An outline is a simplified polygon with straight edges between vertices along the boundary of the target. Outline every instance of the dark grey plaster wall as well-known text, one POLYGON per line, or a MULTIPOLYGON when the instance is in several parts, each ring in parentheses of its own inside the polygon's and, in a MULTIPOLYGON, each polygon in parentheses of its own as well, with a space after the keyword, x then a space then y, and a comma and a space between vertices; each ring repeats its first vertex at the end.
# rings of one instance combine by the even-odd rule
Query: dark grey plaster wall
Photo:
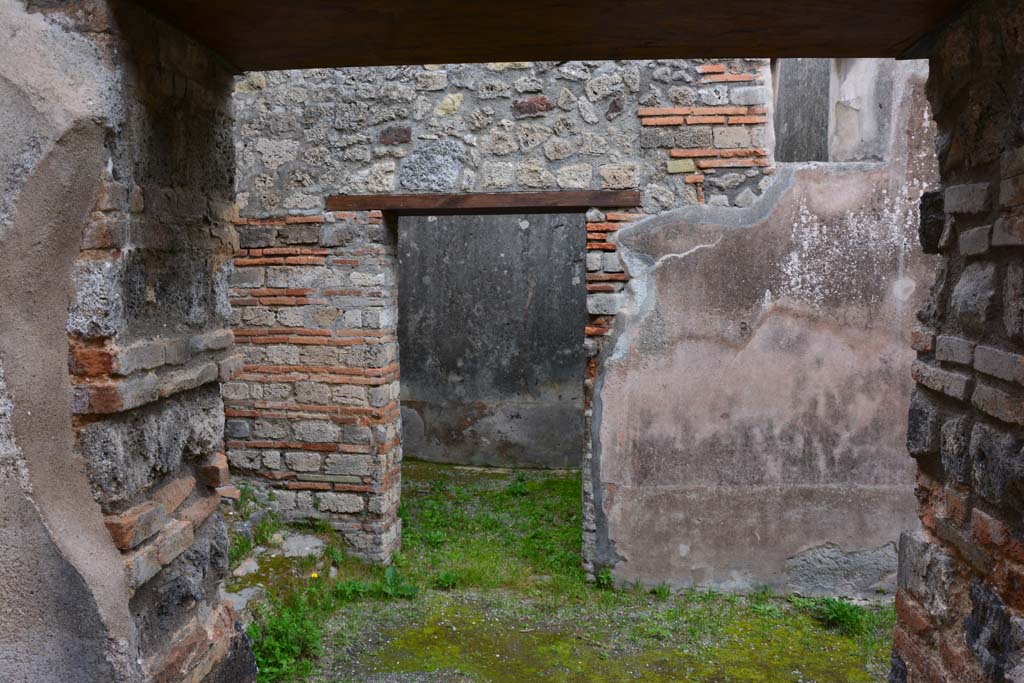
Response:
POLYGON ((405 456, 466 464, 523 467, 578 467, 583 446, 584 327, 586 323, 584 270, 585 228, 582 214, 443 216, 403 217, 399 223, 399 334, 402 369, 401 397, 405 456))
POLYGON ((825 161, 829 160, 828 137, 831 67, 831 59, 794 58, 777 60, 773 66, 775 93, 774 121, 776 146, 776 160, 780 162, 825 161))

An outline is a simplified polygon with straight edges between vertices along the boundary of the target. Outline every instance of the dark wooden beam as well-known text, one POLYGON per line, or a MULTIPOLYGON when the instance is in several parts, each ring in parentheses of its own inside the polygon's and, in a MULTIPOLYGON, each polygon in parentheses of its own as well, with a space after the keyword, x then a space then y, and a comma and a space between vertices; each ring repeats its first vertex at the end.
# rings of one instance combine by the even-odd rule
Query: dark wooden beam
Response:
POLYGON ((557 191, 486 193, 343 195, 328 196, 325 207, 329 211, 350 211, 379 210, 402 215, 438 215, 512 213, 563 213, 584 212, 591 208, 613 208, 624 209, 638 206, 640 202, 640 192, 635 190, 610 190, 606 191, 557 191))
POLYGON ((213 49, 239 69, 254 70, 352 66, 487 62, 522 60, 718 58, 729 57, 883 57, 900 55, 951 16, 966 0, 721 0, 709 3, 662 0, 522 0, 511 2, 468 2, 464 0, 288 0, 134 0, 213 49))

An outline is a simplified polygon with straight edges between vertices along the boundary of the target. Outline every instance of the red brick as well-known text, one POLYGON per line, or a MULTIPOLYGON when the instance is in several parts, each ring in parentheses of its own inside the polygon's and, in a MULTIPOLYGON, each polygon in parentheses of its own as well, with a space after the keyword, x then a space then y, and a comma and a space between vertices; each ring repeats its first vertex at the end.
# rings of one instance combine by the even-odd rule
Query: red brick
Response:
POLYGON ((705 176, 700 174, 684 175, 684 179, 687 184, 696 184, 701 183, 705 180, 705 176))
POLYGON ((751 74, 724 73, 718 74, 704 76, 701 80, 702 83, 735 82, 740 82, 753 81, 755 77, 751 74))
POLYGON ((220 486, 216 489, 221 498, 236 501, 240 499, 241 495, 241 491, 236 487, 232 485, 220 486))
POLYGON ((724 124, 726 120, 725 116, 689 116, 685 118, 688 125, 711 124, 724 124))
POLYGON ((287 216, 284 221, 289 224, 310 223, 321 223, 325 221, 322 215, 317 215, 313 216, 287 216))
POLYGON ((637 115, 641 117, 683 116, 691 113, 692 107, 644 107, 637 110, 637 115))
POLYGON ((711 74, 726 73, 726 66, 723 64, 704 64, 697 67, 697 72, 703 74, 711 74))
POLYGON ((715 157, 719 156, 719 150, 711 148, 699 148, 695 149, 672 149, 669 153, 671 158, 686 158, 709 157, 715 157))
POLYGON ((134 548, 161 530, 168 520, 164 507, 157 503, 150 501, 137 506, 123 513, 105 517, 105 524, 116 546, 122 550, 134 548))
POLYGON ((662 117, 651 117, 642 119, 642 125, 647 126, 658 126, 683 125, 687 123, 686 117, 682 116, 666 116, 662 117))
POLYGON ((731 125, 738 125, 763 124, 767 123, 767 116, 761 116, 749 115, 747 116, 730 116, 728 122, 731 125))
POLYGON ((243 266, 270 265, 284 265, 284 257, 260 258, 236 258, 234 262, 236 266, 242 267, 243 266))
POLYGON ((647 214, 640 213, 618 212, 608 212, 604 215, 607 221, 624 222, 634 221, 643 218, 647 214))
POLYGON ((230 481, 230 476, 228 463, 225 453, 219 452, 214 454, 210 460, 201 469, 201 473, 205 484, 212 488, 217 488, 225 485, 230 481))
POLYGON ((173 513, 191 494, 195 487, 196 481, 194 477, 190 476, 186 476, 175 479, 153 493, 151 501, 161 504, 169 513, 173 513))
POLYGON ((589 325, 585 327, 585 336, 602 336, 606 335, 610 331, 609 328, 589 325))
POLYGON ((595 284, 587 284, 586 287, 588 293, 592 292, 597 293, 603 292, 608 293, 612 293, 618 291, 614 285, 605 283, 597 283, 595 284))
POLYGON ((309 482, 289 481, 285 486, 290 490, 324 491, 331 490, 332 486, 329 482, 309 482))
POLYGON ((220 495, 215 492, 213 494, 201 497, 180 510, 176 515, 178 519, 191 523, 194 529, 198 529, 213 512, 218 508, 220 501, 220 495))
POLYGON ((603 242, 589 242, 586 246, 587 250, 616 251, 617 248, 615 244, 603 242))
POLYGON ((706 107, 694 107, 691 113, 695 115, 745 115, 749 112, 745 106, 708 106, 706 107))

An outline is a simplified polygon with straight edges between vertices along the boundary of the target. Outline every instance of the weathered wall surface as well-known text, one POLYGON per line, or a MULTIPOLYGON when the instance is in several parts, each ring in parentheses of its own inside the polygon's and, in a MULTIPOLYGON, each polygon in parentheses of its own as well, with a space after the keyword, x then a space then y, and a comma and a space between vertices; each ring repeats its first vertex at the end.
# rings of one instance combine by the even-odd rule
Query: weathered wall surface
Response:
MULTIPOLYGON (((622 62, 527 62, 272 72, 248 75, 236 88, 239 207, 244 215, 258 217, 321 212, 326 194, 343 194, 580 189, 643 189, 645 210, 651 213, 699 201, 691 161, 668 161, 669 148, 772 148, 765 114, 770 95, 766 60, 725 61, 681 60, 622 62), (639 108, 670 108, 657 122, 642 128, 634 115, 639 108), (677 129, 678 117, 689 117, 688 126, 677 129), (730 122, 737 115, 755 118, 730 122)), ((726 205, 748 192, 762 193, 759 169, 745 168, 707 189, 726 205)))
POLYGON ((1024 107, 1024 7, 1018 2, 994 0, 976 3, 938 38, 930 62, 929 94, 938 127, 937 145, 943 189, 922 205, 921 245, 946 259, 919 318, 928 327, 914 338, 919 357, 912 370, 917 384, 910 407, 907 447, 918 463, 917 493, 923 530, 901 538, 897 626, 890 682, 956 681, 966 683, 1024 680, 1024 438, 1024 107))
POLYGON ((404 452, 408 456, 434 461, 515 467, 579 467, 583 441, 584 329, 586 325, 584 264, 585 252, 585 217, 581 214, 516 215, 403 217, 399 219, 399 338, 402 354, 401 398, 404 452))
POLYGON ((748 210, 688 208, 644 220, 617 234, 617 242, 631 275, 631 300, 617 318, 615 345, 599 376, 594 408, 595 565, 612 566, 617 580, 748 589, 764 584, 807 593, 869 594, 893 581, 898 532, 914 525, 913 473, 903 448, 912 354, 908 349, 912 319, 934 271, 934 260, 915 249, 918 197, 936 180, 920 65, 902 64, 899 114, 887 164, 781 166, 768 195, 748 210))
POLYGON ((231 607, 218 601, 218 584, 226 569, 226 534, 217 507, 227 472, 222 453, 223 408, 215 381, 231 370, 225 262, 232 248, 229 224, 233 168, 228 70, 212 55, 135 8, 102 2, 26 3, 0 1, 0 28, 7 42, 0 68, 0 129, 0 237, 8 260, 0 273, 0 519, 0 583, 4 584, 5 607, 0 613, 0 679, 43 681, 215 680, 229 668, 234 680, 252 680, 254 673, 247 647, 232 647, 236 635, 231 607))

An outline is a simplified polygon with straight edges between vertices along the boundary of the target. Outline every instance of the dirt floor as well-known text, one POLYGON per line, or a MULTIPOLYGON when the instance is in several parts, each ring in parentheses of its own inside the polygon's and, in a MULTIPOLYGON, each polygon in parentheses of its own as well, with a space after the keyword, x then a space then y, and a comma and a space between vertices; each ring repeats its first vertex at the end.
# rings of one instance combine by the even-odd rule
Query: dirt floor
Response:
POLYGON ((849 683, 886 680, 893 615, 890 601, 864 607, 841 600, 781 598, 764 591, 746 597, 696 590, 673 593, 664 587, 610 587, 605 575, 588 584, 580 568, 580 481, 578 472, 520 472, 406 463, 403 475, 404 548, 391 569, 370 568, 345 556, 333 534, 326 528, 283 529, 248 495, 235 514, 232 559, 236 571, 228 590, 248 597, 249 630, 261 665, 260 681, 293 680, 339 683, 496 683, 534 681, 566 682, 721 683, 744 682, 849 683))

